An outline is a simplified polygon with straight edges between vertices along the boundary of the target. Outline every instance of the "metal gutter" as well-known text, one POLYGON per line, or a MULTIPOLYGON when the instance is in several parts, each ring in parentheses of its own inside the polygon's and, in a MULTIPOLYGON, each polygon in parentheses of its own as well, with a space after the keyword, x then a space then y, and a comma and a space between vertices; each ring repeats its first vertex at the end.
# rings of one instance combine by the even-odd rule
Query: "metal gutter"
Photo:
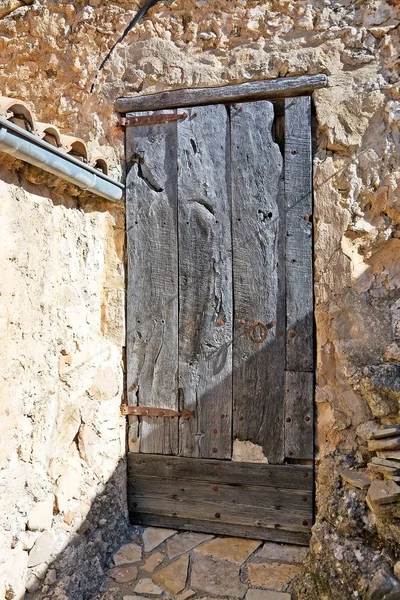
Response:
POLYGON ((100 171, 85 164, 48 143, 4 118, 0 116, 0 150, 52 174, 75 185, 85 191, 89 191, 110 201, 117 201, 121 200, 123 192, 125 186, 105 175, 100 171))

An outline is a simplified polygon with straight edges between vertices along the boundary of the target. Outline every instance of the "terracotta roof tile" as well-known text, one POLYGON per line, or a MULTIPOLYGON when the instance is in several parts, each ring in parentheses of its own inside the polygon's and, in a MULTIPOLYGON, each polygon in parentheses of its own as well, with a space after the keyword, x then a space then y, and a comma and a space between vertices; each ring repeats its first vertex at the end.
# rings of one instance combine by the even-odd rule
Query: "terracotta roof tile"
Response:
POLYGON ((79 160, 101 171, 107 176, 109 172, 109 166, 107 160, 102 156, 97 154, 92 156, 89 155, 88 148, 84 140, 70 135, 61 134, 58 128, 52 124, 37 122, 31 109, 27 103, 21 100, 0 95, 0 116, 10 121, 24 129, 36 135, 49 144, 62 150, 79 160))

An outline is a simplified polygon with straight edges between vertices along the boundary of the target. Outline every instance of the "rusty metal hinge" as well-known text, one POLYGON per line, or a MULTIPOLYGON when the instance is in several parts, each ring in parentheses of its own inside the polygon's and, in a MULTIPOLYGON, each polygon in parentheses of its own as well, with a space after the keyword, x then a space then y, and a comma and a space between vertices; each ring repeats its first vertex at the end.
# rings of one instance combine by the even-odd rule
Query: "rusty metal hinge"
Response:
POLYGON ((155 125, 160 124, 182 120, 184 120, 188 117, 188 113, 181 113, 179 114, 167 114, 143 116, 120 117, 120 126, 126 127, 133 126, 155 125))
POLYGON ((184 419, 189 419, 194 417, 194 412, 186 410, 177 411, 170 409, 152 407, 134 406, 130 406, 126 404, 121 404, 121 411, 122 415, 144 416, 151 417, 162 417, 167 418, 180 417, 184 419))

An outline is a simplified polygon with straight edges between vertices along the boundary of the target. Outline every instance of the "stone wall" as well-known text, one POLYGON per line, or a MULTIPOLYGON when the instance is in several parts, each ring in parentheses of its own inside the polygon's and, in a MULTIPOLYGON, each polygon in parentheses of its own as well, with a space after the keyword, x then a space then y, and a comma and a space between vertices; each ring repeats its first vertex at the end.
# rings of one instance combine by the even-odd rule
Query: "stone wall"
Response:
MULTIPOLYGON (((364 495, 343 484, 338 473, 342 466, 364 466, 368 458, 365 440, 369 431, 378 425, 396 422, 399 417, 399 374, 400 194, 399 139, 400 105, 398 49, 400 45, 400 8, 398 0, 265 0, 258 2, 251 0, 171 0, 158 3, 116 50, 100 74, 97 70, 109 48, 133 17, 140 3, 117 0, 110 4, 99 0, 66 2, 7 0, 0 12, 0 88, 3 93, 31 101, 39 118, 102 146, 114 162, 115 174, 123 157, 122 134, 112 107, 116 96, 160 91, 180 87, 210 86, 257 79, 324 72, 329 76, 329 87, 313 94, 318 128, 315 161, 315 292, 318 354, 316 395, 318 452, 317 516, 308 575, 299 583, 297 593, 300 598, 381 598, 383 586, 397 586, 390 570, 395 557, 393 540, 400 541, 397 517, 373 513, 365 506, 364 495), (370 585, 361 565, 373 560, 383 584, 370 585)), ((83 247, 92 242, 95 229, 102 227, 91 255, 94 262, 107 239, 111 247, 104 248, 104 256, 113 256, 113 245, 104 233, 115 217, 110 211, 71 210, 51 199, 32 200, 14 184, 14 195, 23 194, 30 206, 38 202, 37 219, 77 219, 68 235, 50 228, 64 242, 58 257, 48 251, 46 259, 58 262, 52 278, 66 260, 76 260, 82 283, 88 278, 87 288, 100 286, 102 267, 83 260, 83 247)), ((100 299, 86 292, 82 300, 90 318, 88 346, 75 347, 73 337, 63 320, 72 313, 56 314, 53 321, 71 336, 52 336, 52 360, 60 350, 60 364, 74 358, 60 378, 64 391, 74 365, 83 363, 71 353, 89 354, 93 340, 99 352, 110 345, 112 358, 101 380, 118 374, 121 342, 115 329, 94 334, 100 299)), ((47 364, 36 351, 23 351, 24 343, 12 329, 8 329, 19 359, 6 370, 7 393, 21 377, 39 395, 42 414, 54 388, 53 379, 36 375, 47 364)), ((23 247, 19 234, 15 233, 9 269, 24 263, 34 237, 27 232, 22 238, 31 242, 23 247)), ((22 316, 32 309, 37 320, 32 336, 50 335, 38 317, 41 298, 25 301, 22 316)), ((90 399, 92 384, 86 389, 88 376, 71 384, 77 399, 84 388, 90 399)), ((20 410, 17 416, 19 436, 33 421, 28 415, 25 426, 20 410)), ((23 467, 23 454, 14 447, 15 474, 23 467)), ((59 301, 67 307, 76 302, 66 293, 59 301)), ((34 268, 43 268, 44 260, 37 257, 34 268)), ((6 406, 18 406, 14 396, 6 406)), ((22 214, 15 207, 12 220, 22 214)), ((28 263, 20 277, 30 273, 28 263)), ((111 387, 108 393, 121 391, 111 387)))

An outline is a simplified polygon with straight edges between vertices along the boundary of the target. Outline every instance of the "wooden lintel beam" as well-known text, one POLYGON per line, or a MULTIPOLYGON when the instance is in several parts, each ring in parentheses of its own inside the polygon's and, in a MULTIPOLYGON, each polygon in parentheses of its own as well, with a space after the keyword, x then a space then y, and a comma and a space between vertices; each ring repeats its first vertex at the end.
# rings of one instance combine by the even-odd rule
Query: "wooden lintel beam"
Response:
POLYGON ((289 77, 243 83, 235 85, 229 85, 217 87, 173 90, 155 94, 132 97, 123 97, 116 99, 115 110, 120 113, 155 110, 220 103, 242 102, 247 100, 276 99, 310 94, 315 90, 327 86, 329 80, 325 74, 318 74, 293 77, 289 77))

